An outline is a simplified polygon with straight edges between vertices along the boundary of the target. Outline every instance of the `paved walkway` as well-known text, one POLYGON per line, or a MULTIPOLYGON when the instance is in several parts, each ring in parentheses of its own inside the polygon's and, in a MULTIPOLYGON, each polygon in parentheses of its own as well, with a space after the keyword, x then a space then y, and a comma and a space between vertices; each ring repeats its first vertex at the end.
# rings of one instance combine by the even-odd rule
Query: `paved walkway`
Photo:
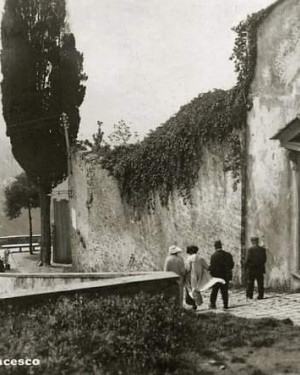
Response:
POLYGON ((199 313, 202 313, 210 311, 218 313, 229 313, 239 317, 250 318, 257 318, 272 317, 278 319, 286 319, 288 318, 292 320, 294 324, 300 326, 300 293, 283 293, 269 292, 265 293, 265 298, 262 300, 253 299, 252 301, 246 301, 245 292, 242 290, 230 290, 230 296, 229 309, 224 311, 222 307, 222 302, 221 295, 218 295, 217 308, 216 310, 210 310, 208 307, 210 293, 208 292, 203 293, 204 303, 199 313))
POLYGON ((38 265, 39 259, 39 253, 35 252, 32 256, 29 252, 17 252, 10 255, 10 259, 9 261, 11 265, 11 270, 8 272, 17 273, 51 273, 70 272, 70 266, 54 265, 50 267, 40 266, 38 265))
MULTIPOLYGON (((225 311, 221 308, 223 306, 220 293, 218 296, 217 305, 217 310, 211 310, 208 308, 209 302, 210 291, 204 292, 203 295, 204 303, 198 313, 199 314, 211 311, 217 313, 229 313, 239 317, 250 318, 256 318, 273 317, 277 319, 291 319, 294 323, 296 325, 300 326, 300 293, 283 293, 269 292, 265 293, 265 299, 261 300, 252 299, 254 300, 247 303, 244 290, 232 290, 231 288, 230 293, 229 302, 230 308, 225 311)), ((72 272, 70 267, 57 266, 47 267, 39 267, 38 264, 39 255, 36 253, 32 255, 28 253, 14 253, 11 262, 12 269, 11 272, 24 273, 38 273, 43 272, 47 273, 56 272, 72 272)))

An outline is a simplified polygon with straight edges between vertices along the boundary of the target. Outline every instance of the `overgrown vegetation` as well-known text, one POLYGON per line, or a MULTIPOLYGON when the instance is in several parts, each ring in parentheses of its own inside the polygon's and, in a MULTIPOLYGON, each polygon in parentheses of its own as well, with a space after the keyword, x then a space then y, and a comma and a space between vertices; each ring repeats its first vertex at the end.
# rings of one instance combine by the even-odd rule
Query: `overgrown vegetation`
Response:
MULTIPOLYGON (((220 90, 200 95, 189 104, 182 107, 178 113, 164 124, 153 131, 139 144, 129 145, 122 145, 105 154, 102 159, 102 166, 107 169, 119 181, 122 197, 136 207, 143 207, 147 202, 150 209, 152 207, 154 194, 158 191, 162 204, 166 205, 172 191, 177 188, 185 197, 189 196, 190 190, 196 181, 201 163, 201 158, 203 150, 208 144, 229 142, 233 144, 233 149, 239 151, 239 141, 238 130, 241 126, 239 104, 235 105, 236 89, 228 91, 220 90)), ((235 157, 234 163, 230 163, 229 158, 223 168, 233 169, 233 165, 239 162, 239 155, 237 152, 231 160, 235 157)))
MULTIPOLYGON (((177 364, 176 357, 180 350, 182 338, 186 335, 181 321, 185 313, 179 309, 174 301, 165 302, 162 296, 150 297, 142 295, 131 298, 121 298, 117 297, 103 298, 99 296, 88 297, 64 298, 55 303, 43 303, 39 306, 21 307, 17 310, 6 310, 0 312, 3 328, 0 333, 0 358, 41 358, 42 366, 30 368, 37 374, 62 374, 67 373, 90 374, 94 373, 105 374, 129 374, 166 373, 177 364)), ((13 367, 10 372, 15 373, 13 367)))
POLYGON ((218 154, 222 146, 223 151, 220 157, 224 159, 223 166, 224 172, 231 171, 234 180, 233 189, 236 190, 241 178, 241 170, 243 163, 244 140, 247 117, 247 111, 252 108, 251 96, 249 92, 255 69, 257 52, 257 28, 262 19, 267 14, 264 10, 249 17, 233 29, 237 34, 232 56, 237 74, 237 83, 231 90, 216 90, 200 95, 182 108, 164 124, 153 131, 140 143, 132 145, 124 142, 117 147, 111 148, 107 146, 98 148, 98 152, 101 157, 102 166, 108 170, 118 180, 122 198, 136 208, 154 208, 155 195, 158 194, 163 205, 167 205, 171 194, 174 190, 178 190, 184 198, 189 198, 191 190, 198 178, 198 173, 203 161, 203 154, 206 149, 218 154))
POLYGON ((29 306, 3 307, 0 311, 2 326, 0 333, 0 358, 40 358, 41 366, 27 368, 10 366, 6 373, 17 374, 121 374, 125 375, 138 374, 204 374, 196 359, 214 358, 216 354, 228 348, 247 346, 256 348, 270 346, 279 336, 288 339, 299 336, 299 329, 273 319, 249 320, 234 317, 227 314, 213 314, 199 315, 180 309, 173 300, 166 301, 162 296, 149 296, 141 294, 134 297, 110 297, 104 298, 98 295, 61 298, 56 302, 50 301, 29 306), (193 355, 193 360, 186 359, 193 355))

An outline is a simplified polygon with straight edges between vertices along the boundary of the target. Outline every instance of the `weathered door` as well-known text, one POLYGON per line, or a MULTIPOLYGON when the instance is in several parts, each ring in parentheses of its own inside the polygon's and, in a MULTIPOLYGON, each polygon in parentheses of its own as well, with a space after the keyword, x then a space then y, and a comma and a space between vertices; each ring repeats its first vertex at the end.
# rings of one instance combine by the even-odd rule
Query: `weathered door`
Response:
POLYGON ((54 228, 53 239, 53 262, 55 263, 68 264, 72 263, 71 254, 70 228, 70 220, 69 209, 68 204, 70 203, 66 200, 55 200, 55 198, 53 202, 54 208, 54 228))

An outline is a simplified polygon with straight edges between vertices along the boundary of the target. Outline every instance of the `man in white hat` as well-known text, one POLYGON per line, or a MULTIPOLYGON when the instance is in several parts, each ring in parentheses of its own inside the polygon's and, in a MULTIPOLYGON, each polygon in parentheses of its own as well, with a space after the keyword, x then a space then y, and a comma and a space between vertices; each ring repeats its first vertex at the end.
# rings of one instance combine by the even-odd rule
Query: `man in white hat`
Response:
POLYGON ((181 306, 183 303, 183 290, 185 274, 186 273, 185 268, 184 261, 180 254, 183 250, 179 247, 174 245, 169 247, 169 254, 167 258, 166 259, 164 267, 164 271, 177 273, 176 274, 180 277, 179 284, 179 299, 181 306))

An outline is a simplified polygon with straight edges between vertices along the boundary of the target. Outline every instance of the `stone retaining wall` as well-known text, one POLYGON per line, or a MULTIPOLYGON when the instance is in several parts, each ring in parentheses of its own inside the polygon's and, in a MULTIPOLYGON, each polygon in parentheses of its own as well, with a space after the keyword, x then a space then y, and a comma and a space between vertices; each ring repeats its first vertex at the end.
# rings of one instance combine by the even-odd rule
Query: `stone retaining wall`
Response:
MULTIPOLYGON (((178 276, 171 272, 158 272, 153 273, 144 273, 132 275, 108 274, 88 275, 86 276, 77 274, 63 275, 33 275, 33 279, 44 278, 50 284, 47 286, 43 286, 39 288, 24 290, 15 290, 5 294, 0 295, 0 302, 7 304, 22 304, 20 305, 35 303, 48 299, 55 299, 63 295, 88 294, 96 293, 101 296, 118 295, 126 295, 131 296, 143 292, 153 295, 158 294, 162 294, 167 298, 175 298, 179 300, 178 276), (57 286, 54 281, 56 278, 62 283, 57 286)), ((19 280, 26 278, 29 279, 30 275, 22 275, 19 280)), ((8 279, 12 275, 6 275, 8 279)), ((4 276, 0 282, 4 280, 4 276)))

